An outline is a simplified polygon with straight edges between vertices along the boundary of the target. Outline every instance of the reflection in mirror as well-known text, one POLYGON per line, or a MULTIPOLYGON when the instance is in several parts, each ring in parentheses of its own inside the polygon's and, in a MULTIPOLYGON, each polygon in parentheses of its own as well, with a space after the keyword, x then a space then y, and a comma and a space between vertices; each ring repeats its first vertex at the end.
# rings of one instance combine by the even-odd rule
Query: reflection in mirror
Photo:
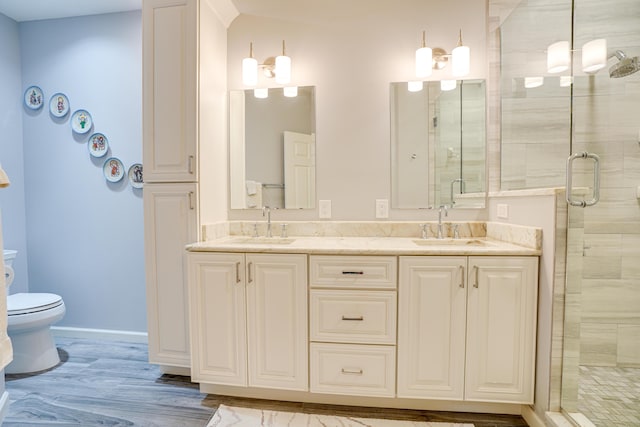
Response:
POLYGON ((282 209, 310 209, 315 207, 315 98, 314 87, 298 87, 297 97, 285 97, 282 88, 271 88, 267 98, 256 98, 251 90, 230 92, 229 118, 230 182, 230 209, 259 209, 265 206, 282 209))
POLYGON ((456 208, 485 208, 485 143, 486 139, 485 80, 464 80, 458 81, 454 89, 443 90, 439 81, 426 82, 422 90, 410 93, 406 82, 391 83, 391 154, 392 208, 423 208, 434 206, 447 205, 456 208))

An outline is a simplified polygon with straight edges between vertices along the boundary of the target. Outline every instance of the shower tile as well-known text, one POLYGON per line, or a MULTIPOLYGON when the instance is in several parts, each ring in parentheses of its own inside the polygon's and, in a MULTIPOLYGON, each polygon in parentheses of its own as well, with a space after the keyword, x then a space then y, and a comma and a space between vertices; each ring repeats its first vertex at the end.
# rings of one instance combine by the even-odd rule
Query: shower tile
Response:
POLYGON ((637 256, 633 256, 629 257, 622 257, 622 264, 621 277, 624 279, 631 279, 640 280, 640 264, 637 256))
POLYGON ((608 324, 595 324, 582 322, 581 326, 580 335, 580 365, 605 366, 616 366, 617 336, 617 326, 608 324))
MULTIPOLYGON (((587 256, 584 258, 583 269, 583 279, 621 279, 621 270, 622 258, 619 256, 587 256)), ((589 252, 592 249, 588 249, 589 252)))
POLYGON ((619 325, 618 328, 617 351, 617 363, 620 365, 640 367, 640 325, 619 325))
POLYGON ((586 234, 584 237, 584 250, 587 257, 600 257, 604 256, 609 257, 621 257, 622 234, 586 234))
POLYGON ((640 307, 640 287, 637 286, 637 281, 629 280, 594 279, 585 279, 583 282, 582 303, 582 321, 593 323, 609 323, 640 324, 640 313, 637 308, 640 307))

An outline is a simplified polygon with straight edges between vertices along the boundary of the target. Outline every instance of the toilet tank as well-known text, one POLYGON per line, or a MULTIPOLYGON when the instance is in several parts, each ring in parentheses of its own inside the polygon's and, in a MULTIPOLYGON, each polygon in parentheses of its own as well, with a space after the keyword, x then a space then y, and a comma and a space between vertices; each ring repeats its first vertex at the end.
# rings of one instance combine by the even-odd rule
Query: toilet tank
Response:
POLYGON ((17 254, 17 250, 4 249, 3 252, 4 264, 10 267, 12 266, 12 263, 15 258, 17 254))

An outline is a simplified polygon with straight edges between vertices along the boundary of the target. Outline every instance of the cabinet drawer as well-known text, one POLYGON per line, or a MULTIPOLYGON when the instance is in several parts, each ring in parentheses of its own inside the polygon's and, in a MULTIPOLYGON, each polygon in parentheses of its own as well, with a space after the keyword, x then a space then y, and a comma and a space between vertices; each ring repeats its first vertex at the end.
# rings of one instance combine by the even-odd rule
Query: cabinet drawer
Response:
POLYGON ((315 287, 360 288, 376 288, 395 289, 397 281, 397 264, 396 257, 374 256, 310 256, 310 286, 315 287))
POLYGON ((310 292, 310 335, 312 341, 377 344, 396 344, 396 291, 350 291, 317 289, 310 292))
POLYGON ((310 392, 366 396, 376 396, 393 397, 395 393, 395 346, 389 346, 330 344, 311 343, 310 350, 311 373, 310 378, 310 392))

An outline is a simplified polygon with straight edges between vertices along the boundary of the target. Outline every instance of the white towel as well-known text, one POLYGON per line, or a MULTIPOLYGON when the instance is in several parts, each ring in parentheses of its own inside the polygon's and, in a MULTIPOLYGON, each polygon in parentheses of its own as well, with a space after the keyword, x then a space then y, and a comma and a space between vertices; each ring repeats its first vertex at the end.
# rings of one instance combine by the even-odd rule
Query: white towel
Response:
POLYGON ((247 181, 247 185, 246 206, 248 208, 260 208, 263 206, 262 197, 263 197, 262 190, 262 184, 259 182, 251 181, 247 181), (249 186, 249 182, 252 182, 254 186, 253 190, 255 190, 252 195, 249 191, 250 187, 249 186))
POLYGON ((256 182, 251 180, 247 180, 246 183, 247 195, 251 196, 256 194, 257 192, 257 184, 256 182))

